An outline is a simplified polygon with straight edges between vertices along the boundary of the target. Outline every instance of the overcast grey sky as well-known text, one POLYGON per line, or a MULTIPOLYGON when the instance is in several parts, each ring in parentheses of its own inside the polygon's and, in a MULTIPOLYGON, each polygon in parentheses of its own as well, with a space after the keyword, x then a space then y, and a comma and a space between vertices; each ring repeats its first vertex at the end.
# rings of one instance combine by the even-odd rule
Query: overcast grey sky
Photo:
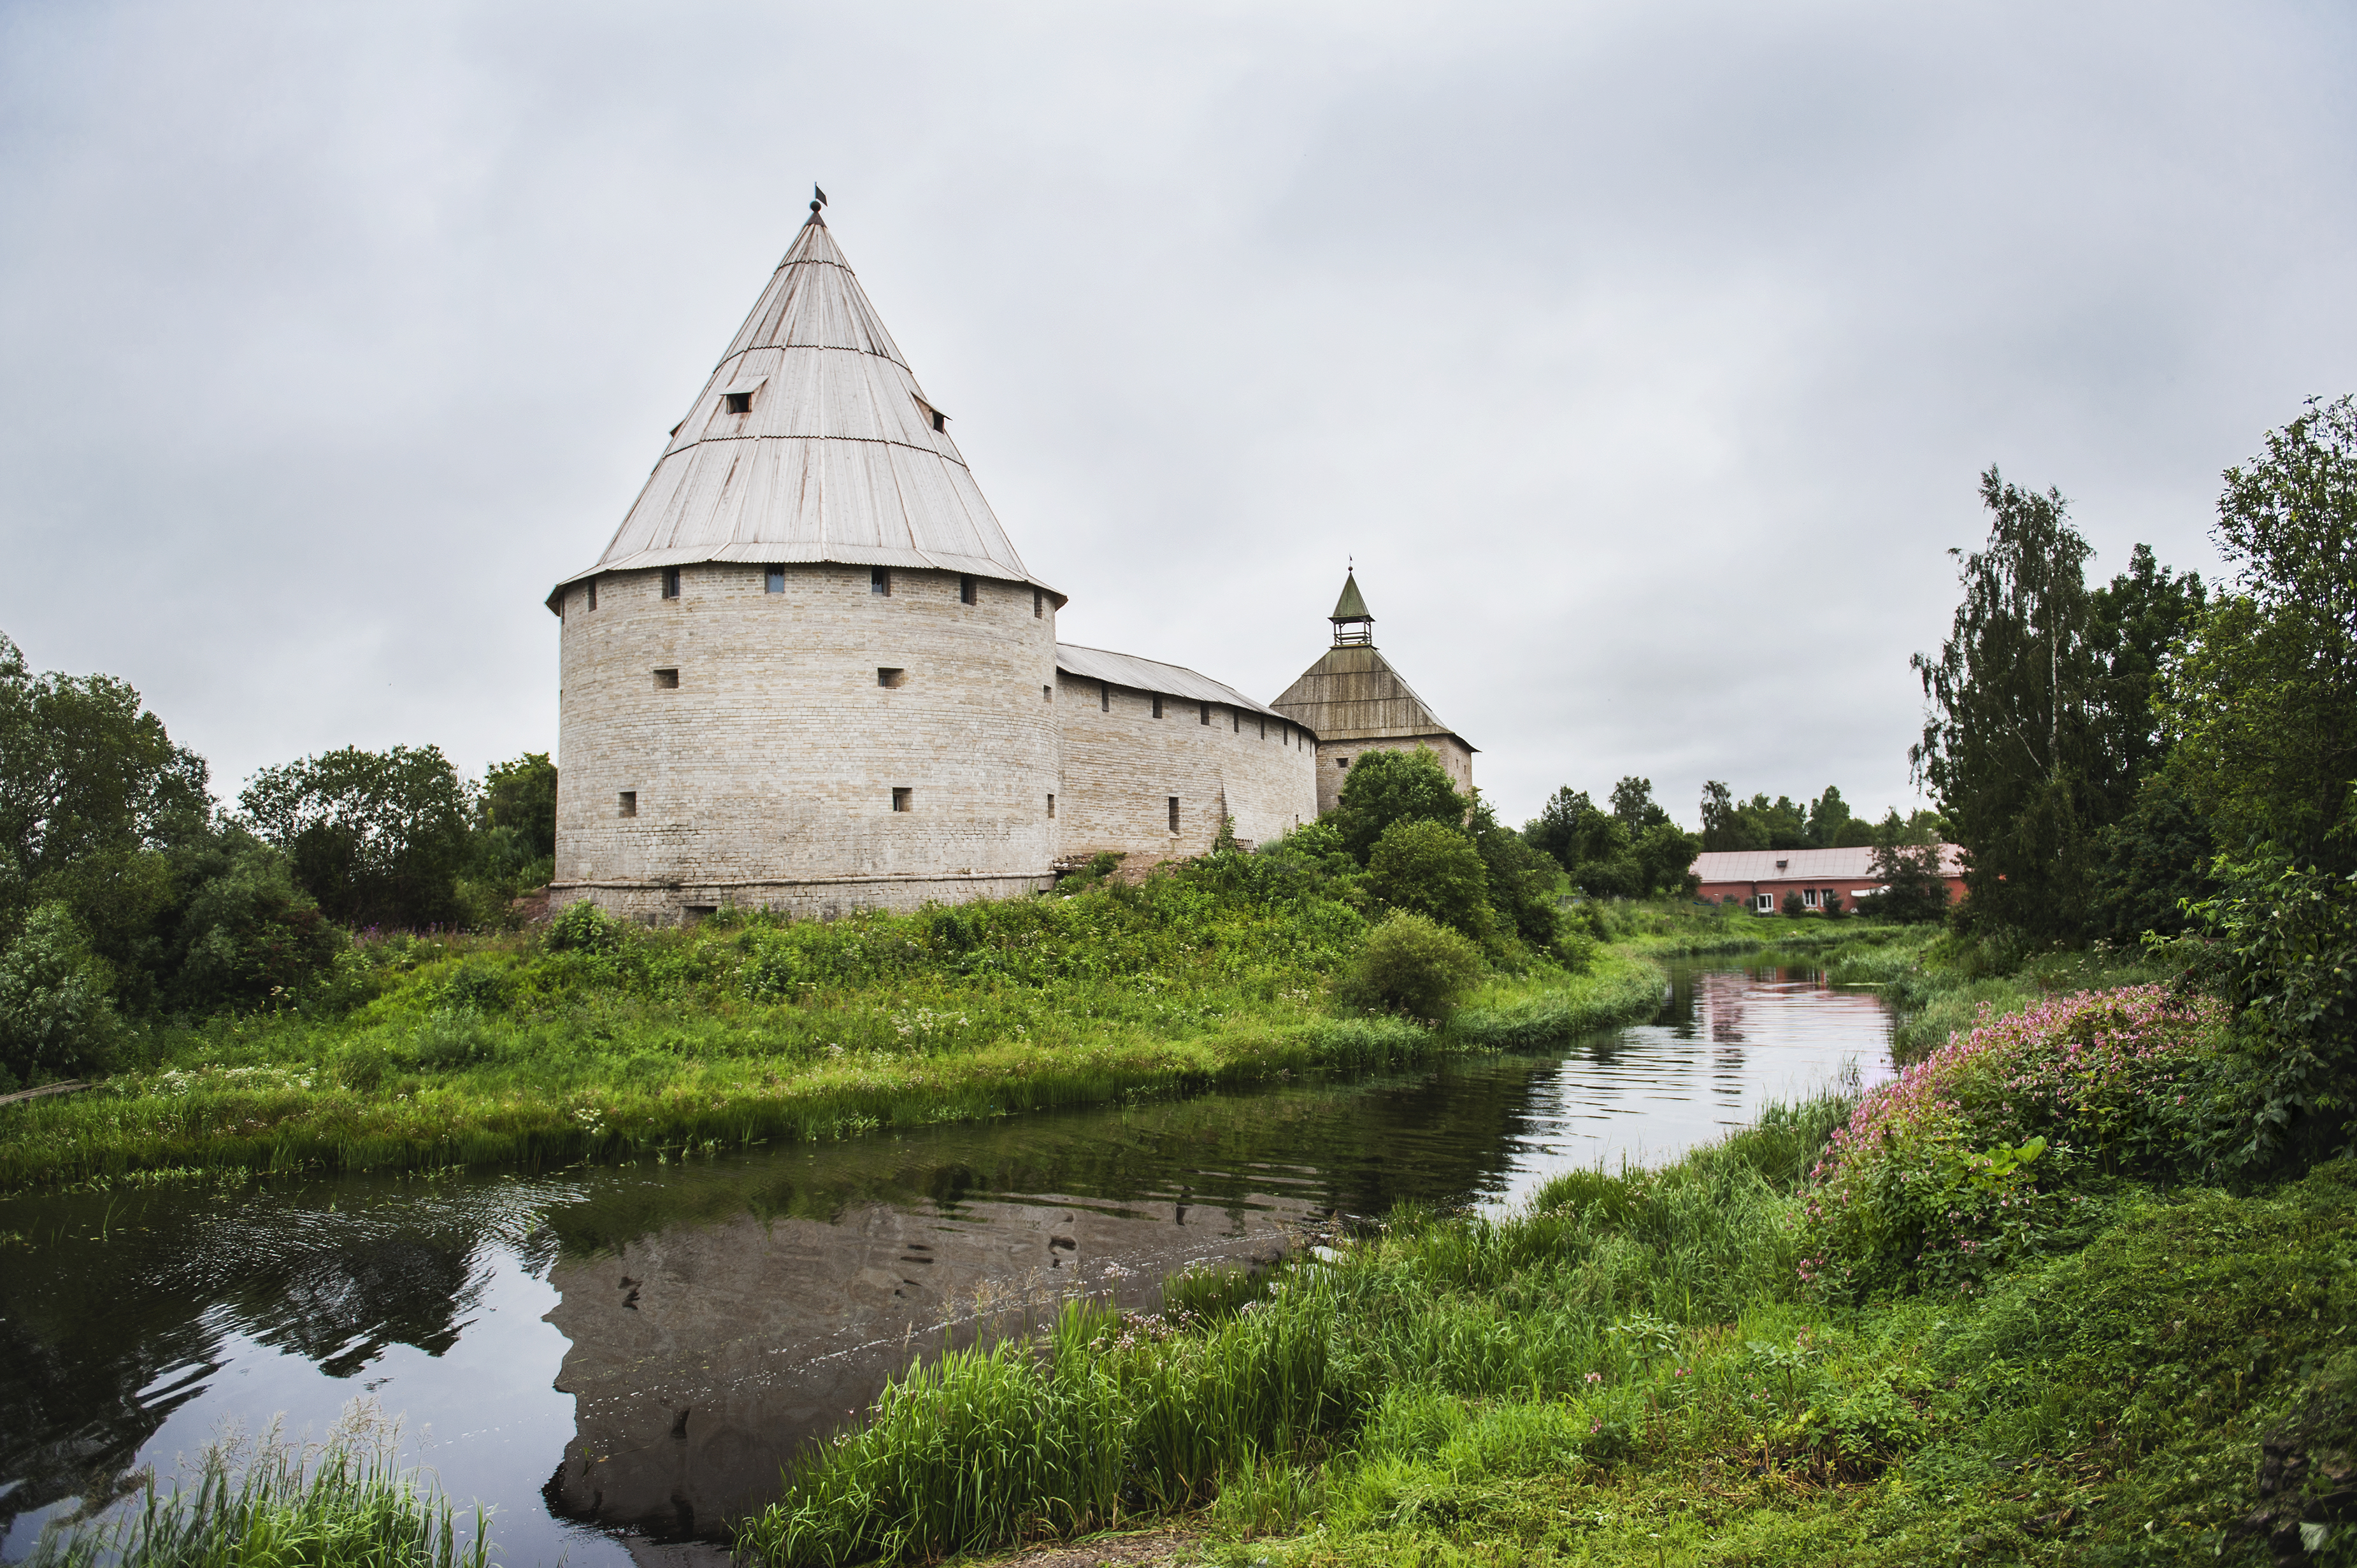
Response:
POLYGON ((1689 825, 1703 779, 1798 796, 1834 782, 1862 810, 1912 800, 1903 753, 1920 721, 1909 653, 1938 645, 1956 595, 1947 547, 1978 542, 1977 471, 2062 489, 2108 575, 2137 540, 2207 574, 2217 477, 2313 395, 2357 388, 2357 9, 2344 4, 1237 5, 170 5, 73 1, 0 5, 0 625, 35 665, 128 678, 231 795, 254 768, 340 745, 441 744, 464 768, 554 744, 557 623, 540 605, 552 582, 594 560, 800 222, 813 179, 828 188, 832 228, 1031 569, 1069 594, 1063 638, 1190 665, 1267 699, 1318 655, 1346 555, 1355 555, 1383 647, 1437 711, 1480 748, 1476 779, 1517 822, 1565 781, 1598 793, 1639 772, 1689 825))

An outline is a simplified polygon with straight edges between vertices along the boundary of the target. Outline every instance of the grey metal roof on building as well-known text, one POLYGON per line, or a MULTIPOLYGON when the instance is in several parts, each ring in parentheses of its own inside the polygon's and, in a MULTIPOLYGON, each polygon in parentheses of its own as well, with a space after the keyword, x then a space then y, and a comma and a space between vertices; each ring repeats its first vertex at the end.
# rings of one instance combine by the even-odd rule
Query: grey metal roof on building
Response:
POLYGON ((1273 703, 1274 709, 1310 729, 1323 740, 1401 739, 1447 734, 1471 751, 1479 750, 1437 717, 1373 647, 1366 645, 1333 646, 1273 703))
POLYGON ((1060 643, 1056 644, 1057 668, 1066 674, 1104 682, 1129 690, 1178 696, 1191 701, 1205 702, 1286 720, 1315 733, 1313 726, 1246 696, 1229 686, 1186 668, 1129 655, 1060 643))
MULTIPOLYGON (((1702 852, 1692 867, 1704 884, 1840 881, 1871 878, 1872 847, 1857 846, 1843 848, 1702 852)), ((1961 848, 1943 843, 1941 857, 1942 875, 1962 876, 1961 848)))
POLYGON ((825 562, 952 571, 1052 588, 1030 575, 949 437, 823 221, 813 213, 662 454, 633 507, 597 562, 560 582, 548 601, 554 609, 565 586, 600 573, 716 561, 755 564, 825 562), (730 395, 749 397, 747 413, 727 413, 730 395))

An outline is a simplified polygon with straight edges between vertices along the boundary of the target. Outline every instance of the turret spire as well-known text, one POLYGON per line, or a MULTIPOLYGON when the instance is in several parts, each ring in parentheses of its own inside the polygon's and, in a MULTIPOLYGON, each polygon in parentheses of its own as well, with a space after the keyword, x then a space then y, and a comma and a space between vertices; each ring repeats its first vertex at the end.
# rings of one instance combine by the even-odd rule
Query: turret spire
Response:
POLYGON ((1354 570, 1346 570, 1346 579, 1342 591, 1329 618, 1334 628, 1335 646, 1372 645, 1372 627, 1373 619, 1356 583, 1354 570))

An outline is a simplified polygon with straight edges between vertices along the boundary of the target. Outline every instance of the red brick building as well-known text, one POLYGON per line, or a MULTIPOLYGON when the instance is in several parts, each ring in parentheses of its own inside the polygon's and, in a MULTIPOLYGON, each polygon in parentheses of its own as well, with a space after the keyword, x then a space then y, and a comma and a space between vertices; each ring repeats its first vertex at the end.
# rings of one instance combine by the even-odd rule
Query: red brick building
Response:
MULTIPOLYGON (((1701 881, 1695 896, 1715 903, 1731 896, 1759 913, 1777 913, 1788 890, 1800 892, 1807 912, 1822 912, 1827 893, 1838 894, 1845 909, 1855 910, 1859 900, 1879 890, 1879 883, 1869 874, 1874 852, 1869 846, 1846 848, 1706 852, 1698 855, 1691 870, 1701 881)), ((1959 846, 1940 844, 1942 872, 1952 905, 1963 901, 1964 887, 1959 846)))

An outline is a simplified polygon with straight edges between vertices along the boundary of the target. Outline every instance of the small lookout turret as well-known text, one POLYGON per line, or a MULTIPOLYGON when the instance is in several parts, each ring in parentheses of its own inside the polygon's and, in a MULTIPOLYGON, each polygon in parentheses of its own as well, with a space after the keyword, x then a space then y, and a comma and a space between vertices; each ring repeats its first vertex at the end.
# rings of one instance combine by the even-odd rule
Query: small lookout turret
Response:
POLYGON ((1372 628, 1373 621, 1355 580, 1354 571, 1346 571, 1345 584, 1329 619, 1333 627, 1334 646, 1372 646, 1372 628))

